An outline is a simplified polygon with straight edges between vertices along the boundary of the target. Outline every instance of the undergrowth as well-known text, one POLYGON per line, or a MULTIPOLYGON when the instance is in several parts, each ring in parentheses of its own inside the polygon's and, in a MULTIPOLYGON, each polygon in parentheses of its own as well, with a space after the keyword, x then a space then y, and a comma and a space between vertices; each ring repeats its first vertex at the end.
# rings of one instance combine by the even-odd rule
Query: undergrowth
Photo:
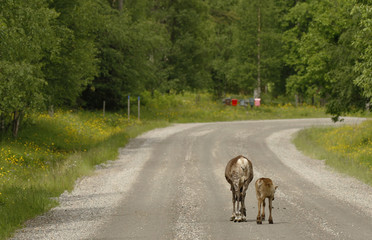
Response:
MULTIPOLYGON (((199 94, 185 93, 182 95, 177 95, 173 94, 165 95, 155 92, 154 96, 150 96, 150 93, 144 93, 143 100, 146 104, 144 113, 140 115, 147 119, 160 119, 172 122, 184 123, 191 122, 206 122, 223 121, 246 120, 275 119, 302 118, 309 118, 330 117, 330 115, 325 114, 325 110, 322 108, 304 104, 295 108, 291 103, 283 104, 272 104, 263 102, 260 107, 239 106, 224 105, 221 100, 216 102, 212 100, 212 96, 208 94, 199 94)), ((240 100, 250 98, 247 96, 236 96, 236 98, 240 100)))

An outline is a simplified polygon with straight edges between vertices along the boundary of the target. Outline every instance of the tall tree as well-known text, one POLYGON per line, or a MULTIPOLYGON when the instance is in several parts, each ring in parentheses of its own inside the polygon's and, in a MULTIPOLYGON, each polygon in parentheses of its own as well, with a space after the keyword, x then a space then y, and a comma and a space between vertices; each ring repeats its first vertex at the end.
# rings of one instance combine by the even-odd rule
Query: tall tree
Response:
POLYGON ((362 44, 358 49, 358 41, 355 41, 355 33, 362 27, 360 14, 350 15, 356 2, 345 0, 327 0, 325 1, 315 0, 298 3, 294 6, 286 17, 291 27, 285 34, 288 52, 286 58, 286 63, 294 68, 295 73, 288 78, 287 87, 290 92, 299 94, 310 99, 314 102, 314 98, 323 99, 323 102, 327 102, 327 111, 335 116, 335 121, 343 113, 356 110, 363 109, 367 101, 362 95, 360 87, 355 85, 362 75, 358 71, 358 65, 354 64, 363 62, 365 49, 368 49, 367 45, 362 44))
POLYGON ((358 75, 354 82, 358 86, 362 88, 363 95, 368 99, 368 103, 372 105, 372 27, 372 1, 356 1, 357 3, 354 7, 352 11, 352 15, 358 19, 359 19, 358 23, 357 30, 354 37, 353 46, 357 49, 360 54, 357 62, 354 69, 358 75))
POLYGON ((91 0, 84 1, 62 0, 54 0, 50 2, 50 8, 54 9, 59 13, 58 22, 58 27, 56 33, 59 45, 58 49, 50 53, 51 57, 48 62, 47 60, 43 69, 48 83, 45 89, 49 105, 76 105, 78 98, 86 87, 94 78, 98 73, 98 50, 95 43, 97 36, 98 29, 103 28, 102 24, 103 20, 100 14, 100 5, 97 1, 91 0))
POLYGON ((211 79, 209 69, 210 56, 209 53, 209 39, 210 31, 208 21, 208 6, 204 1, 192 0, 186 1, 176 0, 168 2, 167 7, 170 14, 167 16, 166 23, 172 45, 169 56, 167 56, 168 62, 171 68, 168 84, 168 89, 175 89, 177 92, 188 89, 196 89, 205 88, 210 85, 211 79))
MULTIPOLYGON (((96 108, 102 106, 102 101, 106 101, 107 108, 116 109, 122 108, 126 103, 127 96, 131 94, 137 94, 145 89, 152 90, 162 85, 162 79, 167 78, 166 67, 164 67, 165 57, 168 50, 168 43, 166 29, 156 19, 151 16, 147 16, 148 10, 144 9, 144 15, 133 17, 137 11, 135 7, 139 6, 133 2, 126 1, 122 10, 120 12, 115 5, 113 8, 110 4, 101 4, 100 11, 102 23, 96 33, 96 44, 99 51, 100 67, 100 73, 93 81, 83 93, 82 99, 87 107, 96 108)), ((152 7, 147 1, 143 0, 143 6, 152 7)))
POLYGON ((212 58, 211 63, 211 75, 213 83, 213 87, 214 95, 219 98, 222 97, 225 92, 231 93, 237 91, 237 85, 234 84, 234 81, 229 81, 230 77, 230 62, 233 56, 233 30, 238 21, 238 16, 236 11, 238 2, 238 0, 222 1, 224 0, 209 0, 209 13, 212 19, 211 24, 213 30, 213 34, 211 34, 211 47, 212 45, 211 54, 212 58))
POLYGON ((231 81, 236 81, 240 91, 247 92, 252 92, 254 88, 258 94, 269 85, 275 86, 275 83, 279 81, 281 77, 281 71, 283 67, 280 28, 280 5, 275 1, 270 0, 260 1, 256 0, 254 1, 240 1, 237 7, 238 21, 235 27, 233 38, 233 56, 230 62, 231 64, 230 73, 231 81))
POLYGON ((0 79, 1 82, 0 87, 0 114, 3 127, 8 122, 13 123, 13 136, 17 135, 22 114, 38 109, 43 102, 43 88, 46 83, 42 70, 42 66, 43 60, 51 57, 49 54, 57 50, 58 45, 54 27, 56 19, 58 15, 55 11, 48 8, 47 3, 43 0, 38 0, 22 1, 18 0, 16 1, 3 1, 0 5, 0 79))

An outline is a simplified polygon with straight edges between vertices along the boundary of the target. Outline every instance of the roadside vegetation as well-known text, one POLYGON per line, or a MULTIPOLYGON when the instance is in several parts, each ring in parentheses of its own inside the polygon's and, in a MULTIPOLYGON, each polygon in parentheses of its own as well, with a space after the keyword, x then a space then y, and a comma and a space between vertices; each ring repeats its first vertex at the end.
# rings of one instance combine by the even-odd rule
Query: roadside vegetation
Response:
MULTIPOLYGON (((173 94, 165 95, 156 92, 152 99, 149 94, 144 93, 144 103, 146 104, 144 117, 148 119, 154 119, 165 120, 171 122, 183 123, 188 122, 202 122, 225 121, 244 120, 267 119, 293 118, 316 117, 330 117, 331 115, 326 114, 324 108, 304 104, 295 108, 294 103, 288 103, 288 100, 274 102, 269 99, 263 98, 262 106, 251 108, 249 104, 245 107, 241 106, 230 106, 222 103, 222 99, 212 100, 213 95, 206 93, 196 94, 187 92, 182 95, 173 94)), ((249 96, 237 95, 232 95, 228 97, 239 99, 249 99, 249 96)))
MULTIPOLYGON (((104 118, 102 111, 91 112, 83 110, 57 110, 51 117, 47 112, 27 115, 23 119, 18 137, 14 138, 11 133, 3 134, 0 146, 0 239, 5 239, 28 219, 32 218, 50 209, 58 204, 57 197, 66 190, 71 191, 75 181, 80 177, 92 174, 95 165, 114 159, 118 156, 118 148, 124 146, 132 137, 154 128, 167 126, 172 123, 220 121, 258 119, 287 118, 318 117, 326 117, 324 109, 306 105, 296 108, 291 104, 264 104, 259 107, 228 106, 219 101, 213 101, 211 94, 198 94, 186 93, 182 95, 171 94, 167 95, 155 93, 153 97, 148 93, 144 93, 142 98, 141 121, 137 117, 137 106, 134 101, 129 121, 125 110, 115 113, 106 112, 104 118)), ((243 95, 235 97, 245 98, 243 95)))
MULTIPOLYGON (((164 94, 143 92, 141 99, 141 119, 138 120, 137 99, 133 99, 129 121, 126 109, 118 112, 106 112, 104 117, 102 111, 70 110, 58 110, 51 116, 48 112, 25 115, 17 138, 12 137, 11 132, 3 133, 0 144, 0 239, 6 239, 27 220, 47 211, 58 204, 58 196, 66 190, 71 191, 76 180, 80 177, 92 174, 97 164, 116 159, 119 147, 123 147, 132 138, 150 129, 167 126, 173 123, 224 121, 291 118, 305 118, 329 117, 323 108, 304 104, 297 107, 290 103, 274 102, 269 99, 263 99, 261 107, 239 106, 230 106, 223 104, 221 99, 215 102, 212 94, 204 93, 197 94, 186 92, 182 95, 176 94, 164 94)), ((248 96, 235 96, 231 98, 248 99, 248 96)), ((370 140, 369 145, 371 151, 370 140)))
POLYGON ((358 125, 345 125, 337 127, 313 127, 300 131, 294 140, 296 147, 312 158, 319 159, 324 159, 326 164, 339 171, 354 177, 372 186, 372 121, 370 119, 358 125))
POLYGON ((134 137, 141 133, 153 128, 166 126, 166 121, 154 121, 143 123, 132 120, 128 121, 125 116, 113 113, 106 113, 103 119, 102 113, 81 111, 57 111, 52 118, 47 114, 37 114, 25 116, 25 124, 20 132, 19 137, 15 139, 11 136, 4 136, 0 144, 0 239, 5 239, 28 219, 32 218, 50 209, 58 204, 57 197, 66 190, 71 190, 77 178, 93 173, 94 166, 108 160, 114 160, 118 153, 118 148, 124 146, 130 138, 134 137))
POLYGON ((343 0, 309 0, 305 1, 273 0, 230 1, 216 0, 199 1, 193 0, 184 1, 64 0, 7 0, 0 3, 0 219, 0 239, 4 239, 26 220, 49 209, 57 204, 55 200, 65 189, 70 190, 78 177, 91 173, 95 165, 116 157, 118 147, 123 146, 130 138, 150 129, 173 123, 316 117, 332 117, 337 121, 339 116, 372 108, 371 70, 372 60, 371 1, 343 0), (231 98, 244 99, 254 96, 263 99, 260 107, 225 106, 221 101, 226 93, 232 93, 231 98), (137 119, 137 95, 141 95, 141 119, 137 119), (128 94, 131 96, 131 115, 129 120, 126 114, 128 94), (108 111, 104 118, 99 110, 104 104, 108 111))

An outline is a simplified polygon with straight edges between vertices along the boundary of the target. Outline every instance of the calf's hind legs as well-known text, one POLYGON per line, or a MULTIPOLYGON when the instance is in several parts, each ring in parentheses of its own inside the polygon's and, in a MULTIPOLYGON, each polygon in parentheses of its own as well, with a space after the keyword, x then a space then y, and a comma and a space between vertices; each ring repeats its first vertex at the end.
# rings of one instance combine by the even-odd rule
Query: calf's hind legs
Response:
POLYGON ((263 202, 263 205, 261 217, 262 220, 265 220, 265 212, 266 202, 265 204, 266 199, 263 199, 262 204, 263 202))
POLYGON ((270 198, 269 199, 269 224, 273 224, 272 213, 272 200, 274 199, 270 198))
POLYGON ((260 198, 258 201, 258 210, 257 221, 256 219, 257 224, 262 224, 261 213, 261 207, 262 201, 260 198))

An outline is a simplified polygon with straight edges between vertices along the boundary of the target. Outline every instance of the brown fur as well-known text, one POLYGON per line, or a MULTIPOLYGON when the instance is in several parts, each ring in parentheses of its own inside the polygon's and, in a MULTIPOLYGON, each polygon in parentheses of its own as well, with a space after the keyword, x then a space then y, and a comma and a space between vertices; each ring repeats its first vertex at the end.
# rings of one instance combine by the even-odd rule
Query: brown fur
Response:
POLYGON ((237 222, 246 221, 246 217, 245 198, 248 187, 253 178, 253 169, 251 161, 247 158, 241 155, 240 155, 228 161, 225 171, 225 177, 228 183, 230 184, 232 193, 233 211, 232 215, 231 220, 237 222), (237 202, 237 208, 234 207, 237 202), (239 204, 242 206, 239 209, 239 204))
POLYGON ((256 181, 255 185, 256 191, 256 195, 258 202, 258 207, 257 224, 262 224, 262 220, 265 220, 265 199, 268 198, 269 200, 269 223, 273 225, 272 212, 272 202, 274 199, 275 190, 276 190, 278 186, 273 187, 275 186, 274 185, 271 179, 267 178, 261 178, 256 181), (261 205, 263 205, 262 212, 262 216, 261 213, 261 205))

